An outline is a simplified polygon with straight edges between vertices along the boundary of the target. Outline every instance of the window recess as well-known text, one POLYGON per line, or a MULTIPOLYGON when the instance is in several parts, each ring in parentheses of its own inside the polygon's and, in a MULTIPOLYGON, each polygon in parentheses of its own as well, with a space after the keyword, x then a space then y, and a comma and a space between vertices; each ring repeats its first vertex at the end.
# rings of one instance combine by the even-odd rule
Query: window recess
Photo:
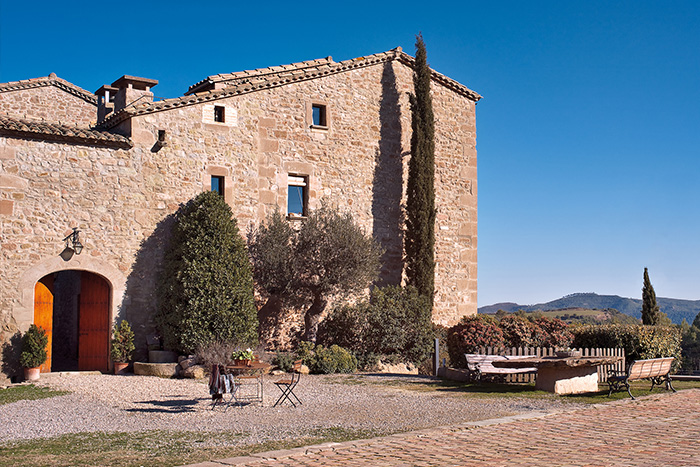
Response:
POLYGON ((288 177, 288 193, 287 214, 289 218, 299 218, 307 216, 308 212, 308 177, 300 175, 290 174, 288 177))

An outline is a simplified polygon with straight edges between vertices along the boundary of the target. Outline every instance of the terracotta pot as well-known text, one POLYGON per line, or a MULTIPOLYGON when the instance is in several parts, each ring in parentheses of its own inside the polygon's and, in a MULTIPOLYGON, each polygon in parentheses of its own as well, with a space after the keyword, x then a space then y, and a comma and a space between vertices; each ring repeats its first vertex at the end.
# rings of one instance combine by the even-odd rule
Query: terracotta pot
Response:
POLYGON ((114 374, 117 375, 122 375, 127 373, 127 368, 129 364, 128 363, 120 362, 114 362, 114 374))
POLYGON ((35 367, 31 368, 24 368, 24 380, 27 381, 36 381, 40 379, 40 368, 38 367, 35 367))

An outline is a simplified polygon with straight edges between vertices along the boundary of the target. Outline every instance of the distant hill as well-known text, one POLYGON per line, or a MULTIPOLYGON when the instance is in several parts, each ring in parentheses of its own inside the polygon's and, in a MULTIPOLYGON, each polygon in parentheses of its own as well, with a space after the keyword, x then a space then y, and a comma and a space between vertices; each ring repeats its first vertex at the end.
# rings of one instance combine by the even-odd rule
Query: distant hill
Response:
MULTIPOLYGON (((493 314, 500 309, 510 313, 520 310, 529 311, 546 311, 576 308, 603 310, 611 308, 641 320, 641 311, 642 303, 641 299, 626 298, 615 295, 600 295, 593 293, 576 293, 545 303, 530 305, 521 305, 511 302, 499 303, 478 308, 478 313, 493 314)), ((657 297, 657 302, 662 312, 666 313, 673 323, 680 324, 684 319, 691 324, 700 311, 700 300, 695 301, 657 297)))

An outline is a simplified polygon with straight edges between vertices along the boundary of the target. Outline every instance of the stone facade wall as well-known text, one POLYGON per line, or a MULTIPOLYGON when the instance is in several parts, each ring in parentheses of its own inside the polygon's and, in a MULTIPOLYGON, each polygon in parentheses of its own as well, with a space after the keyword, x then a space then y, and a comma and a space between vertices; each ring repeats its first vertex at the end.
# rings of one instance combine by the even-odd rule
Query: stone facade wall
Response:
POLYGON ((52 122, 60 122, 64 124, 86 127, 97 120, 97 109, 96 104, 88 102, 84 99, 57 87, 49 85, 48 86, 34 87, 25 89, 11 90, 0 89, 0 113, 17 118, 42 119, 52 122))
MULTIPOLYGON (((308 176, 309 206, 312 210, 323 199, 341 208, 351 210, 356 220, 386 248, 382 282, 396 284, 402 281, 402 220, 410 142, 410 113, 407 94, 412 90, 411 68, 394 61, 216 101, 226 108, 227 122, 217 123, 207 116, 213 103, 192 105, 134 117, 118 130, 129 135, 135 146, 129 150, 0 138, 0 272, 0 345, 31 324, 33 284, 44 274, 58 270, 89 270, 108 278, 113 288, 113 319, 120 316, 129 320, 135 328, 139 355, 145 352, 145 335, 153 331, 156 271, 169 230, 170 216, 181 204, 209 187, 212 175, 225 177, 225 198, 232 208, 243 234, 277 208, 286 213, 288 174, 308 176), (86 250, 66 262, 57 257, 64 245, 61 240, 73 227, 78 227, 86 250), (312 104, 327 105, 328 129, 310 128, 308 112, 312 104), (159 130, 165 130, 164 147, 156 144, 159 130)), ((442 324, 453 324, 463 315, 476 313, 476 202, 475 102, 433 83, 436 122, 437 286, 434 320, 442 324)))
POLYGON ((457 98, 454 93, 433 84, 433 103, 436 120, 435 132, 436 136, 435 181, 437 214, 436 237, 436 294, 433 321, 445 325, 455 324, 462 316, 477 314, 477 159, 476 146, 475 103, 465 98, 457 98))
MULTIPOLYGON (((309 205, 312 210, 323 198, 342 209, 350 209, 358 222, 378 239, 386 251, 381 282, 397 284, 401 282, 402 260, 402 221, 408 158, 410 154, 410 114, 408 95, 412 90, 412 71, 397 61, 217 101, 233 119, 221 124, 214 123, 207 115, 213 104, 201 104, 132 119, 132 137, 138 146, 151 147, 159 130, 166 129, 168 145, 159 152, 161 163, 182 170, 181 176, 168 178, 179 193, 174 198, 181 198, 207 187, 211 175, 226 175, 226 197, 244 230, 260 222, 274 209, 286 210, 288 173, 309 176, 309 205), (328 130, 311 128, 307 110, 313 104, 327 105, 328 130), (198 163, 204 170, 202 185, 191 174, 197 172, 198 163)), ((475 102, 433 83, 436 124, 436 204, 438 208, 438 224, 436 228, 436 302, 434 320, 442 324, 454 324, 461 316, 476 313, 477 216, 475 102)))
POLYGON ((116 303, 125 310, 128 297, 122 302, 126 273, 132 270, 139 244, 143 238, 143 230, 134 220, 134 203, 125 201, 142 183, 128 151, 6 138, 0 138, 0 272, 0 347, 19 331, 26 331, 33 319, 33 288, 36 281, 48 273, 71 269, 92 271, 109 278, 113 288, 113 310, 117 309, 116 303), (66 262, 57 257, 64 247, 62 240, 77 225, 83 232, 81 239, 85 245, 85 251, 66 262))

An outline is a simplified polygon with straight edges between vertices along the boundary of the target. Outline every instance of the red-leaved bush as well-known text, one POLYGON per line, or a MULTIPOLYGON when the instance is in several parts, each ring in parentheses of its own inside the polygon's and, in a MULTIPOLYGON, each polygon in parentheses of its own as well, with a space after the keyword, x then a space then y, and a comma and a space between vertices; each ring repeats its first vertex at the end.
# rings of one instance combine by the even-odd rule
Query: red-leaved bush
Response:
POLYGON ((448 329, 447 344, 452 366, 463 368, 466 367, 465 353, 479 353, 482 347, 545 347, 566 348, 570 346, 573 340, 573 334, 569 331, 566 323, 556 318, 539 317, 535 319, 529 319, 525 316, 513 315, 505 316, 499 321, 489 315, 475 315, 462 318, 461 322, 448 329))
POLYGON ((544 339, 545 334, 539 326, 526 318, 522 316, 514 315, 507 315, 500 320, 499 325, 504 334, 505 346, 510 347, 534 347, 539 346, 544 339))
POLYGON ((535 324, 543 330, 546 336, 541 345, 541 346, 545 347, 568 348, 572 343, 574 336, 568 329, 568 325, 563 321, 557 318, 550 319, 545 317, 542 317, 535 320, 535 324))
POLYGON ((503 333, 495 319, 485 315, 475 315, 465 317, 456 325, 449 329, 448 336, 448 349, 452 365, 463 368, 466 367, 465 353, 477 353, 482 346, 491 346, 500 347, 504 345, 504 340, 503 333))

